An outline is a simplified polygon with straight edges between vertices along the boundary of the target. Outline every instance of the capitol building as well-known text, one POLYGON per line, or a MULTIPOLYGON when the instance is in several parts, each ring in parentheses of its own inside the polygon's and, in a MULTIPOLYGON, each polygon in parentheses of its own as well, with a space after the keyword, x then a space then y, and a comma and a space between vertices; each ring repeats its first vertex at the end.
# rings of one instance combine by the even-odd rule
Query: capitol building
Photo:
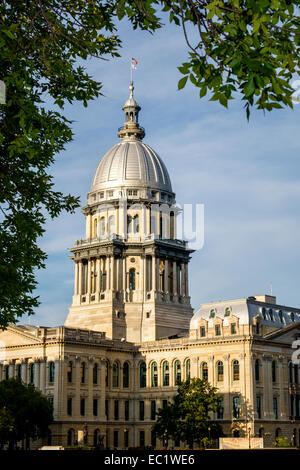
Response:
MULTIPOLYGON (((300 446, 300 372, 296 362, 292 360, 294 342, 300 339, 300 309, 280 305, 273 295, 254 295, 247 298, 207 303, 194 313, 189 292, 189 263, 193 252, 186 241, 177 238, 176 224, 179 212, 168 171, 159 155, 144 141, 145 131, 139 124, 138 116, 140 108, 133 95, 134 86, 130 82, 130 97, 123 106, 124 124, 118 131, 119 142, 104 155, 96 169, 83 211, 86 230, 85 238, 76 241, 70 251, 74 264, 74 293, 65 324, 57 327, 11 325, 0 333, 0 343, 5 345, 5 358, 0 364, 0 379, 18 377, 40 389, 53 404, 54 420, 44 444, 69 446, 79 443, 122 449, 147 446, 159 447, 163 445, 152 431, 158 409, 165 407, 176 393, 178 384, 192 377, 205 379, 218 389, 223 404, 211 418, 220 422, 225 436, 263 437, 265 447, 272 447, 276 437, 285 437, 294 445, 300 446)), ((184 448, 186 443, 169 441, 169 447, 184 448)), ((42 444, 33 442, 32 447, 42 444)))

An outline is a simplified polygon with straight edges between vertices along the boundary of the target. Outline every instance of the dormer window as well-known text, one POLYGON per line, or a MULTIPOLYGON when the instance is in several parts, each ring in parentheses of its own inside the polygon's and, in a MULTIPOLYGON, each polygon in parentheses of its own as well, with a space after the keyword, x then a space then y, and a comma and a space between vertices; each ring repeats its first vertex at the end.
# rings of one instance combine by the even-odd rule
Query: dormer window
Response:
POLYGON ((279 310, 278 315, 281 323, 283 323, 283 314, 282 310, 279 310))
POLYGON ((273 310, 271 309, 269 309, 269 316, 271 321, 274 321, 273 310))
POLYGON ((231 308, 227 307, 226 309, 225 307, 225 315, 223 316, 227 317, 230 316, 231 312, 231 308))
POLYGON ((262 315, 265 321, 266 319, 266 310, 263 306, 262 311, 262 315))
POLYGON ((215 316, 215 312, 216 314, 215 309, 211 309, 210 312, 209 318, 214 318, 215 316))
POLYGON ((294 322, 295 321, 295 317, 294 312, 291 312, 290 317, 291 317, 291 321, 294 322))

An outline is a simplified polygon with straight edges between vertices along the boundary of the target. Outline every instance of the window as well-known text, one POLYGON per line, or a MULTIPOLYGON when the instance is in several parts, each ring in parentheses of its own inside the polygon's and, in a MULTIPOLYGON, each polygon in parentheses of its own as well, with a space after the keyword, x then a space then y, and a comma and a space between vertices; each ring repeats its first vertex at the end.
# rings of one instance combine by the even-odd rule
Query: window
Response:
POLYGON ((135 274, 135 269, 133 268, 132 267, 129 271, 129 289, 130 291, 134 291, 136 289, 135 274))
POLYGON ((261 398, 262 397, 258 396, 256 398, 256 407, 257 415, 258 419, 261 419, 261 398))
POLYGON ((111 234, 115 233, 115 219, 114 215, 110 215, 112 216, 109 216, 108 221, 108 229, 109 235, 113 235, 111 234))
POLYGON ((292 383, 293 383, 293 364, 291 363, 289 363, 289 382, 292 383))
POLYGON ((20 380, 22 376, 22 366, 23 365, 19 364, 17 366, 17 376, 20 380))
POLYGON ((163 409, 166 409, 168 405, 168 400, 162 400, 162 405, 163 409))
POLYGON ((142 362, 140 365, 140 388, 145 388, 146 386, 146 366, 145 362, 142 362))
POLYGON ((156 402, 155 400, 151 400, 151 411, 150 418, 151 420, 155 420, 156 418, 156 402))
POLYGON ((278 314, 279 316, 280 322, 283 323, 283 314, 282 310, 279 310, 278 314))
POLYGON ((97 219, 94 219, 94 237, 97 237, 97 219))
POLYGON ((145 431, 141 430, 139 433, 139 443, 140 447, 144 447, 145 443, 145 431))
POLYGON ((223 420, 224 412, 224 401, 222 396, 219 397, 219 402, 217 410, 217 419, 223 420))
POLYGON ((105 368, 105 384, 107 388, 109 385, 109 365, 108 361, 106 361, 105 368))
POLYGON ((216 324, 218 325, 215 325, 215 334, 216 336, 220 336, 221 334, 221 328, 220 324, 216 324))
MULTIPOLYGON (((32 363, 30 365, 30 384, 34 384, 35 374, 35 365, 36 364, 32 363)), ((8 366, 6 370, 7 380, 9 377, 9 371, 8 366)))
POLYGON ((208 380, 208 366, 206 362, 203 362, 201 366, 201 372, 202 380, 208 380))
POLYGON ((81 398, 80 403, 80 415, 83 416, 85 415, 85 398, 81 398))
POLYGON ((237 333, 236 324, 237 323, 231 323, 231 334, 233 335, 237 333))
POLYGON ((273 383, 276 382, 276 361, 272 361, 272 381, 273 383))
POLYGON ((115 388, 119 387, 119 364, 118 362, 114 362, 113 365, 113 369, 112 386, 115 388))
POLYGON ((269 309, 269 316, 271 321, 274 321, 273 310, 271 309, 269 309))
POLYGON ((190 380, 190 359, 187 359, 185 364, 186 370, 186 381, 189 382, 190 380))
POLYGON ((128 448, 129 444, 129 432, 128 430, 124 430, 124 447, 127 448, 128 448))
POLYGON ((123 365, 123 388, 129 388, 129 363, 127 362, 126 361, 123 365))
POLYGON ((99 195, 99 196, 101 199, 104 198, 104 192, 100 192, 99 195))
POLYGON ((294 364, 294 381, 297 385, 298 381, 298 365, 296 364, 294 364))
POLYGON ((67 444, 68 446, 72 446, 74 443, 74 429, 69 429, 67 433, 67 444))
POLYGON ((124 413, 125 421, 128 421, 129 419, 129 400, 126 400, 125 402, 124 413))
POLYGON ((218 361, 217 364, 217 381, 221 382, 222 380, 223 382, 224 372, 223 363, 222 361, 218 361))
POLYGON ((116 429, 113 434, 113 438, 114 448, 117 448, 118 446, 118 437, 119 433, 116 429))
POLYGON ((295 321, 295 317, 294 312, 291 312, 290 317, 291 317, 291 321, 294 322, 295 321))
POLYGON ((113 190, 109 190, 111 191, 108 191, 108 195, 109 197, 113 197, 113 190))
POLYGON ((72 399, 70 396, 67 400, 67 412, 68 416, 72 416, 72 399))
POLYGON ((94 447, 95 447, 99 446, 101 441, 100 440, 100 431, 99 429, 95 429, 93 435, 93 441, 94 447))
POLYGON ((95 386, 98 382, 98 365, 99 364, 95 363, 93 369, 93 383, 95 386))
POLYGON ((235 418, 239 418, 239 397, 233 397, 233 417, 235 418))
POLYGON ((93 416, 98 416, 98 399, 93 399, 93 416))
POLYGON ((128 234, 132 233, 133 229, 133 220, 132 216, 128 215, 127 216, 127 232, 128 234))
POLYGON ((49 381, 50 383, 54 383, 55 369, 55 364, 54 362, 50 362, 49 365, 49 381))
POLYGON ((134 224, 133 222, 133 227, 134 233, 139 233, 139 217, 140 216, 136 215, 133 220, 134 224))
POLYGON ((162 366, 163 372, 163 386, 169 386, 169 365, 168 361, 164 361, 163 364, 163 368, 162 366))
POLYGON ((260 366, 259 361, 260 360, 256 359, 255 364, 255 380, 258 381, 260 380, 260 366))
POLYGON ((263 306, 262 311, 262 315, 265 321, 266 319, 266 310, 263 306))
POLYGON ((209 318, 214 318, 215 316, 215 309, 211 309, 210 312, 209 318))
POLYGON ((114 420, 119 420, 119 402, 118 400, 114 400, 114 420))
POLYGON ((109 418, 109 402, 106 398, 105 403, 105 414, 107 421, 109 418))
POLYGON ((226 309, 225 307, 225 314, 224 315, 225 317, 230 316, 231 312, 231 310, 228 306, 226 309))
POLYGON ((158 373, 157 364, 156 362, 152 362, 151 365, 151 387, 157 387, 158 385, 158 373))
POLYGON ((73 370, 73 364, 71 361, 68 363, 67 372, 67 379, 68 383, 71 383, 72 382, 73 370))
POLYGON ((105 234, 105 217, 101 217, 100 220, 100 236, 104 236, 105 234))
POLYGON ((49 397, 48 400, 53 411, 54 405, 54 398, 53 397, 49 397))
POLYGON ((181 364, 179 360, 176 360, 174 364, 174 385, 176 386, 180 385, 181 381, 181 364))
POLYGON ((154 430, 151 430, 151 446, 155 448, 156 446, 156 434, 154 430))
POLYGON ((140 401, 139 404, 139 418, 142 422, 144 419, 144 401, 140 401))
POLYGON ((240 376, 239 378, 239 362, 238 360, 234 360, 232 364, 233 374, 233 379, 234 381, 239 380, 240 376))
POLYGON ((200 329, 200 337, 205 337, 206 335, 206 330, 205 326, 201 326, 200 329))
POLYGON ((86 365, 83 361, 83 363, 81 363, 80 374, 80 380, 81 384, 84 384, 85 383, 86 375, 86 365))
POLYGON ((278 410, 277 397, 273 397, 273 407, 274 419, 278 419, 278 410))

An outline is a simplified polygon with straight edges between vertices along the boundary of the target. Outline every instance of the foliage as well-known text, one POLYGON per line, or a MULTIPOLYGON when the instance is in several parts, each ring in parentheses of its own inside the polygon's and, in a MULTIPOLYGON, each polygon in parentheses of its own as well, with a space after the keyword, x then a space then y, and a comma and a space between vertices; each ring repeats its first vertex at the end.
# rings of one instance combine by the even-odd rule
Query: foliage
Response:
POLYGON ((30 438, 35 439, 45 436, 48 430, 48 426, 53 422, 53 417, 52 406, 45 396, 32 385, 23 384, 19 379, 8 379, 0 382, 0 434, 1 438, 0 445, 2 446, 6 443, 13 444, 25 438, 30 438))
POLYGON ((277 437, 275 440, 274 446, 277 447, 283 448, 286 447, 292 447, 291 443, 289 442, 287 438, 285 438, 277 437))
POLYGON ((192 449, 193 443, 196 442, 200 445, 207 445, 210 439, 214 439, 222 435, 222 429, 219 423, 212 421, 210 417, 211 412, 217 411, 220 402, 217 393, 217 389, 213 387, 205 380, 194 378, 189 381, 184 382, 179 386, 177 394, 174 398, 173 403, 169 402, 167 407, 158 411, 157 416, 157 421, 153 428, 158 437, 166 442, 170 438, 187 442, 192 449))

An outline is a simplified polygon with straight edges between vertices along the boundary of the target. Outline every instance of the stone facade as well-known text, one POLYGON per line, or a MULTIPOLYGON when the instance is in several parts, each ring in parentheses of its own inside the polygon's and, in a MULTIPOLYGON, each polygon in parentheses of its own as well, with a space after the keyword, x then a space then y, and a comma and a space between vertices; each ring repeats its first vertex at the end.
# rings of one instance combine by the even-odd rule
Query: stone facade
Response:
MULTIPOLYGON (((296 445, 300 445, 300 372, 297 365, 292 362, 293 342, 300 337, 300 309, 278 305, 274 296, 259 296, 205 304, 193 315, 188 288, 188 265, 192 252, 185 241, 176 239, 176 218, 178 211, 167 170, 158 155, 142 141, 145 134, 137 119, 140 108, 133 97, 133 87, 131 83, 130 96, 124 107, 125 122, 119 133, 121 141, 103 157, 96 171, 86 207, 82 208, 86 221, 86 238, 78 241, 70 251, 74 264, 74 296, 64 327, 10 326, 0 333, 1 358, 0 367, 0 380, 18 376, 26 383, 33 383, 53 402, 54 420, 47 442, 57 445, 73 445, 77 442, 121 449, 140 446, 163 446, 151 433, 156 411, 173 398, 180 381, 195 377, 205 378, 217 388, 223 400, 223 408, 212 418, 219 420, 226 436, 263 436, 265 446, 272 446, 277 436, 286 437, 296 445)), ((184 447, 185 443, 168 442, 170 446, 184 447)))

